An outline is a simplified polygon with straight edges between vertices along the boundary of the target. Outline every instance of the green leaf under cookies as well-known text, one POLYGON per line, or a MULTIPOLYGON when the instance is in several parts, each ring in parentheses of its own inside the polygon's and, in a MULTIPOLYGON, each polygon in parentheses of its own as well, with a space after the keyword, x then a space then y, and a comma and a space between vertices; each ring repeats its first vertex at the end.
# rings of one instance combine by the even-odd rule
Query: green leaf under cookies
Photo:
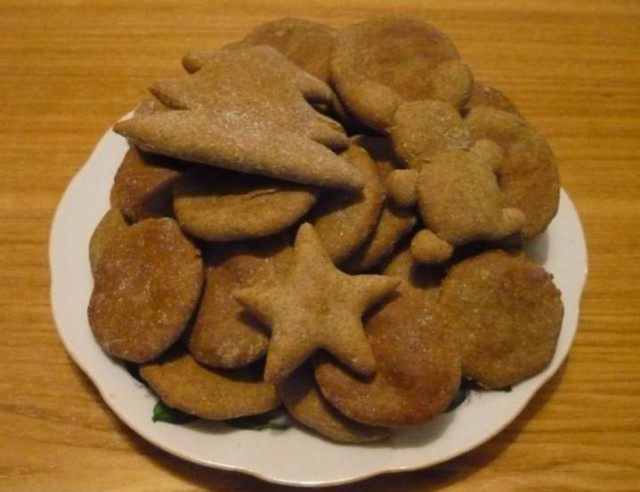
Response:
POLYGON ((163 422, 175 424, 181 424, 189 422, 195 419, 195 417, 174 408, 170 407, 160 400, 155 404, 153 411, 152 420, 155 422, 163 422))

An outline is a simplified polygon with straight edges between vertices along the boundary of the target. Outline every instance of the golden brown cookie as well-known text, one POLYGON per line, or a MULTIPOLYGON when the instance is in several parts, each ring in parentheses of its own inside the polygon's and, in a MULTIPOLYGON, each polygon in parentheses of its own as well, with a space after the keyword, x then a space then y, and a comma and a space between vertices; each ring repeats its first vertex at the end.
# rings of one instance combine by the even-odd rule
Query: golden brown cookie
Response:
POLYGON ((491 165, 477 153, 463 150, 454 150, 438 154, 422 166, 418 179, 418 206, 425 225, 441 239, 455 246, 478 240, 498 240, 518 232, 522 228, 525 218, 520 210, 504 206, 502 193, 491 165))
POLYGON ((438 154, 449 150, 468 149, 471 145, 471 135, 458 111, 450 104, 441 101, 431 100, 402 103, 394 116, 389 132, 396 152, 407 164, 410 168, 419 170, 425 160, 429 160, 438 154))
POLYGON ((460 262, 451 269, 443 284, 441 299, 444 306, 452 312, 461 327, 463 374, 487 388, 501 388, 513 385, 542 371, 550 362, 554 354, 563 316, 563 307, 559 291, 553 283, 552 278, 542 267, 522 257, 512 256, 500 250, 493 250, 460 262))
POLYGON ((140 363, 154 359, 164 352, 183 332, 199 299, 203 278, 203 270, 200 252, 183 236, 177 223, 171 219, 144 219, 118 234, 106 247, 98 264, 88 310, 89 323, 98 342, 107 353, 119 358, 140 363))
POLYGON ((386 197, 374 231, 370 235, 365 242, 342 266, 346 271, 356 273, 369 271, 376 266, 392 253, 398 242, 414 228, 418 221, 417 213, 412 209, 400 208, 389 199, 391 191, 388 186, 388 180, 391 173, 404 165, 393 149, 391 142, 387 137, 361 136, 354 139, 354 143, 366 149, 369 154, 376 163, 379 175, 386 192, 386 197))
POLYGON ((285 407, 294 419, 324 436, 335 441, 347 443, 361 443, 381 440, 389 436, 390 430, 385 428, 368 426, 357 422, 345 416, 327 402, 317 387, 310 364, 304 364, 277 385, 277 393, 285 407))
POLYGON ((472 77, 468 68, 460 62, 459 55, 453 43, 442 33, 430 25, 414 17, 397 16, 369 20, 349 26, 338 33, 331 54, 331 78, 342 99, 359 120, 376 130, 383 133, 390 124, 400 102, 435 99, 447 102, 459 109, 463 106, 471 90, 472 77))
POLYGON ((224 420, 263 413, 279 407, 279 402, 274 385, 262 382, 261 373, 257 368, 249 367, 230 370, 214 369, 200 365, 188 352, 181 350, 167 355, 160 360, 143 365, 140 369, 140 375, 158 395, 162 401, 171 407, 204 419, 224 420))
POLYGON ((393 252, 396 245, 408 234, 413 230, 419 220, 416 212, 412 209, 404 209, 387 202, 381 212, 378 223, 374 231, 360 249, 353 254, 343 266, 345 271, 354 273, 367 272, 378 265, 393 252))
MULTIPOLYGON (((329 84, 329 58, 332 44, 336 33, 334 29, 321 23, 299 18, 284 18, 262 24, 253 29, 240 43, 235 43, 227 49, 236 49, 249 46, 268 45, 276 49, 297 66, 325 83, 329 84)), ((188 71, 192 72, 201 67, 206 58, 202 53, 188 54, 183 60, 183 64, 188 71)))
POLYGON ((115 209, 109 209, 105 214, 96 227, 91 237, 89 245, 89 259, 92 272, 95 276, 97 265, 107 246, 111 242, 113 238, 118 236, 118 234, 128 228, 129 224, 119 210, 115 209))
POLYGON ((256 120, 275 125, 286 131, 318 142, 338 150, 346 147, 347 140, 343 130, 337 122, 315 111, 309 102, 320 102, 331 105, 333 93, 327 85, 297 67, 276 50, 268 46, 258 46, 235 50, 214 52, 206 65, 196 73, 175 79, 166 79, 155 83, 149 90, 167 107, 179 110, 201 110, 216 114, 229 111, 244 120, 256 120))
MULTIPOLYGON (((278 50, 288 59, 297 66, 325 83, 330 85, 329 66, 330 52, 336 32, 333 28, 316 22, 297 18, 285 18, 265 23, 258 26, 241 41, 228 44, 221 49, 240 49, 260 45, 268 45, 278 50)), ((363 127, 346 109, 335 93, 331 103, 321 102, 313 106, 321 112, 335 118, 351 133, 359 133, 363 127)), ((187 54, 183 59, 183 65, 188 72, 193 73, 201 69, 216 53, 212 51, 198 51, 187 54)))
POLYGON ((328 149, 310 140, 285 131, 276 126, 259 121, 246 121, 233 113, 222 113, 215 115, 206 112, 180 110, 134 118, 118 123, 114 129, 125 137, 135 140, 137 144, 149 151, 163 154, 186 160, 249 174, 256 174, 299 183, 341 189, 358 190, 363 187, 363 180, 355 169, 328 149), (207 139, 208 134, 216 136, 207 139))
POLYGON ((202 166, 187 173, 175 184, 173 205, 176 218, 183 229, 193 236, 209 241, 235 241, 262 237, 275 234, 294 224, 316 203, 317 190, 308 186, 268 178, 218 170, 202 166))
POLYGON ((146 218, 159 217, 173 217, 172 204, 172 194, 173 186, 181 175, 187 164, 167 157, 142 152, 132 146, 125 155, 116 173, 111 193, 111 201, 112 207, 118 208, 130 221, 135 222, 146 218))
POLYGON ((163 104, 174 110, 147 115, 139 115, 115 124, 114 130, 135 142, 145 150, 182 159, 251 174, 258 174, 307 184, 356 190, 362 188, 363 182, 355 169, 324 146, 340 149, 347 146, 348 142, 340 125, 335 121, 316 112, 305 99, 332 101, 332 92, 325 84, 299 69, 271 47, 260 46, 243 50, 221 51, 216 59, 195 74, 178 79, 159 82, 152 87, 152 92, 163 104))
POLYGON ((272 335, 268 350, 264 380, 274 382, 287 376, 319 349, 326 350, 352 369, 363 374, 371 374, 375 369, 375 362, 362 327, 361 316, 370 307, 392 292, 399 283, 396 279, 374 275, 349 276, 335 267, 311 225, 306 223, 299 227, 296 237, 291 265, 284 280, 271 286, 257 286, 236 291, 233 297, 271 328, 272 335))
POLYGON ((364 180, 365 186, 360 192, 347 193, 343 191, 325 192, 320 199, 318 204, 313 210, 309 218, 325 249, 335 264, 340 264, 352 254, 365 242, 376 226, 384 198, 384 193, 378 172, 376 164, 364 149, 356 145, 352 145, 341 156, 358 170, 364 180))
POLYGON ((526 217, 521 233, 525 239, 532 238, 543 232, 557 212, 559 202, 560 186, 559 174, 555 158, 546 140, 524 120, 516 115, 487 106, 473 107, 465 119, 474 140, 489 139, 498 144, 503 151, 504 159, 499 175, 499 185, 503 192, 505 206, 520 209, 526 217))
POLYGON ((204 250, 206 270, 205 286, 196 316, 187 336, 189 350, 196 360, 209 366, 229 368, 245 365, 261 357, 266 353, 269 340, 268 328, 256 318, 245 310, 232 296, 233 292, 242 288, 269 284, 279 278, 287 268, 291 253, 290 241, 288 235, 281 235, 253 241, 226 243, 209 243, 204 250))
POLYGON ((322 393, 329 402, 350 418, 368 425, 387 427, 403 427, 425 423, 443 412, 457 393, 461 376, 460 351, 456 324, 433 298, 403 282, 395 295, 374 311, 365 324, 367 336, 376 361, 376 373, 370 378, 359 377, 322 354, 313 358, 316 363, 315 376, 322 393))

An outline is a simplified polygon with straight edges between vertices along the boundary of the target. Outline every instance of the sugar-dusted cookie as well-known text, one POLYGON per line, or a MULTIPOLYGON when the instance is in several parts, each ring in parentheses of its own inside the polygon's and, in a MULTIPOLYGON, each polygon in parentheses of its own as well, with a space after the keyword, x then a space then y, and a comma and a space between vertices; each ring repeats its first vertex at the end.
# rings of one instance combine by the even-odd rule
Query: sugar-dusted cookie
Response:
POLYGON ((385 438, 390 434, 390 430, 385 428, 368 426, 357 422, 345 416, 327 402, 317 387, 310 364, 305 364, 277 384, 277 393, 285 407, 294 419, 324 436, 335 441, 347 443, 359 443, 377 441, 385 438))
POLYGON ((457 327, 453 319, 439 305, 436 300, 419 289, 413 288, 403 281, 397 292, 371 314, 364 325, 376 362, 376 373, 367 379, 358 376, 322 354, 314 357, 316 379, 323 394, 329 402, 350 418, 368 425, 387 427, 403 427, 425 423, 443 412, 457 393, 461 376, 461 360, 457 327))
POLYGON ((173 216, 172 207, 172 192, 173 186, 188 164, 166 157, 142 152, 132 146, 127 152, 115 175, 113 187, 111 191, 111 206, 117 208, 131 221, 136 222, 145 218, 160 217, 169 217, 173 216))
POLYGON ((89 259, 92 272, 95 276, 97 265, 107 246, 111 242, 113 238, 118 236, 120 232, 124 231, 129 225, 120 211, 113 208, 107 211, 96 227, 91 237, 89 245, 89 259))
POLYGON ((214 115, 208 112, 181 110, 133 118, 119 123, 115 128, 117 132, 134 140, 147 150, 190 161, 241 172, 266 176, 299 183, 334 188, 357 190, 363 187, 363 179, 353 167, 322 145, 261 121, 247 121, 230 111, 214 115), (216 135, 209 139, 206 135, 216 135))
POLYGON ((555 351, 563 315, 563 307, 559 291, 553 283, 552 278, 542 267, 522 257, 510 255, 500 250, 493 250, 460 262, 451 269, 443 284, 441 299, 443 304, 455 317, 461 328, 463 374, 487 388, 500 388, 513 385, 540 372, 549 364, 555 351))
POLYGON ((315 111, 306 99, 332 101, 332 92, 326 85, 287 61, 282 54, 267 45, 252 48, 218 52, 217 58, 195 74, 176 79, 162 81, 152 86, 152 92, 161 102, 173 110, 147 115, 141 115, 116 123, 114 130, 135 142, 145 150, 182 159, 251 174, 258 174, 306 184, 357 190, 363 187, 362 179, 354 168, 325 147, 340 149, 348 145, 347 137, 337 122, 315 111))
POLYGON ((499 186, 491 164, 478 153, 461 150, 452 150, 438 154, 429 162, 425 162, 420 171, 417 188, 419 209, 425 225, 441 239, 455 246, 478 240, 497 240, 519 232, 524 224, 525 218, 521 211, 504 205, 502 192, 499 186))
POLYGON ((167 405, 200 418, 214 420, 224 420, 263 413, 279 407, 279 401, 274 386, 262 381, 260 368, 247 367, 230 370, 212 369, 199 364, 188 352, 179 349, 168 354, 159 360, 140 366, 140 375, 167 405))
POLYGON ((209 241, 234 241, 262 237, 275 234, 289 227, 301 218, 316 203, 317 189, 303 185, 269 178, 213 169, 208 166, 202 166, 188 172, 179 179, 174 189, 174 200, 173 205, 176 218, 183 229, 193 236, 209 241))
POLYGON ((365 242, 376 226, 384 198, 384 192, 376 164, 362 147, 351 145, 341 156, 358 170, 364 181, 364 188, 358 192, 347 193, 342 190, 324 193, 308 219, 313 225, 325 249, 335 264, 340 264, 358 249, 365 242))
POLYGON ((361 135, 354 139, 354 143, 365 149, 376 163, 379 175, 386 192, 386 196, 375 229, 369 236, 365 242, 342 266, 347 272, 364 272, 370 270, 391 254, 400 240, 414 228, 418 221, 417 213, 412 209, 402 207, 392 203, 388 179, 391 173, 405 165, 395 152, 389 138, 368 136, 361 135))
POLYGON ((270 286, 258 286, 235 291, 234 296, 239 302, 271 328, 272 335, 268 350, 264 377, 266 381, 277 381, 287 376, 319 349, 326 350, 352 369, 363 374, 371 374, 375 369, 375 362, 362 327, 361 317, 365 311, 391 293, 399 285, 396 279, 375 275, 349 276, 335 267, 311 225, 306 223, 300 226, 296 237, 291 265, 284 279, 270 286))
POLYGON ((459 55, 455 47, 448 37, 430 25, 414 17, 395 16, 369 20, 349 26, 338 33, 331 54, 331 78, 341 97, 351 111, 363 122, 374 129, 383 132, 391 123, 393 116, 401 102, 434 99, 447 102, 458 108, 462 108, 471 90, 472 76, 467 66, 460 62, 459 55))
POLYGON ((257 46, 235 50, 214 52, 207 64, 196 73, 178 78, 161 80, 152 85, 150 90, 161 102, 170 108, 181 110, 203 110, 211 113, 234 112, 239 119, 258 120, 275 125, 291 133, 314 140, 337 150, 345 148, 348 143, 340 124, 315 111, 310 102, 331 104, 334 94, 327 85, 297 67, 276 50, 268 46, 257 46))
POLYGON ((200 251, 183 236, 177 223, 169 218, 142 220, 118 234, 106 247, 97 266, 88 311, 89 323, 98 342, 108 354, 133 362, 146 362, 159 356, 183 333, 199 298, 203 279, 203 269, 200 251))
POLYGON ((519 116, 487 106, 473 107, 465 119, 474 140, 488 139, 493 141, 501 147, 504 159, 498 174, 500 187, 503 193, 505 206, 517 208, 524 212, 525 220, 521 233, 525 239, 532 238, 543 232, 557 212, 559 202, 560 190, 559 174, 555 158, 546 140, 535 129, 519 116))
MULTIPOLYGON (((237 49, 260 45, 267 45, 276 49, 298 67, 326 83, 329 83, 329 59, 331 47, 335 36, 335 30, 323 24, 305 19, 289 17, 261 24, 255 28, 241 41, 228 45, 222 49, 237 49)), ((183 59, 183 65, 187 71, 192 73, 202 68, 212 56, 212 51, 198 51, 187 54, 183 59)))
POLYGON ((186 338, 190 353, 199 361, 213 367, 238 367, 249 363, 263 356, 266 352, 269 340, 269 333, 266 326, 247 311, 231 296, 238 289, 272 283, 282 276, 288 265, 291 253, 289 234, 250 241, 226 243, 209 243, 204 250, 206 273, 205 286, 197 313, 186 338))

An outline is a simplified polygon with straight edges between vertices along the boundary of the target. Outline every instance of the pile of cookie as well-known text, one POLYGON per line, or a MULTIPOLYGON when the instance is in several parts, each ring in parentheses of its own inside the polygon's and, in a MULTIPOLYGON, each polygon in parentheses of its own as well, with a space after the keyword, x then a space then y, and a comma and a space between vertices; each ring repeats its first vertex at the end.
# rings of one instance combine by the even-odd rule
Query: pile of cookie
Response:
POLYGON ((116 174, 111 194, 111 207, 96 229, 89 248, 95 283, 87 315, 96 338, 107 354, 139 365, 141 376, 167 405, 204 419, 223 420, 263 413, 283 405, 295 420, 333 440, 360 443, 385 438, 396 428, 421 425, 447 410, 464 377, 489 390, 514 385, 546 368, 554 353, 563 315, 560 294, 548 273, 522 254, 522 244, 544 232, 558 209, 559 174, 549 145, 503 94, 475 80, 448 37, 417 17, 390 17, 359 22, 340 31, 302 19, 285 19, 261 25, 240 42, 216 50, 190 53, 182 60, 188 75, 157 82, 132 117, 116 124, 114 130, 128 139, 131 146, 116 174))

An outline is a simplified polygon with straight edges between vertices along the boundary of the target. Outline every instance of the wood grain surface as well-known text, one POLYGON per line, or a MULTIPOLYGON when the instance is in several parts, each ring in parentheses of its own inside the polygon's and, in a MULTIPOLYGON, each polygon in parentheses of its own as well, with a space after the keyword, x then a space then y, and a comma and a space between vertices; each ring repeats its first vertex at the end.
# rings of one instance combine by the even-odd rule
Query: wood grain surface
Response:
POLYGON ((160 451, 126 428, 104 404, 93 386, 65 352, 53 324, 49 301, 48 238, 54 210, 72 176, 81 168, 98 139, 115 120, 135 106, 155 79, 181 74, 180 57, 191 49, 216 47, 239 38, 256 24, 285 16, 301 16, 340 27, 365 18, 392 13, 415 13, 449 33, 477 78, 503 90, 548 139, 558 159, 563 185, 579 209, 587 235, 590 270, 575 344, 566 363, 513 423, 489 442, 463 456, 427 470, 381 477, 329 490, 352 491, 582 490, 587 491, 640 490, 640 106, 640 1, 417 1, 264 1, 70 0, 66 1, 0 0, 0 431, 0 490, 15 491, 91 491, 114 490, 143 491, 293 491, 238 474, 198 467, 160 451))

